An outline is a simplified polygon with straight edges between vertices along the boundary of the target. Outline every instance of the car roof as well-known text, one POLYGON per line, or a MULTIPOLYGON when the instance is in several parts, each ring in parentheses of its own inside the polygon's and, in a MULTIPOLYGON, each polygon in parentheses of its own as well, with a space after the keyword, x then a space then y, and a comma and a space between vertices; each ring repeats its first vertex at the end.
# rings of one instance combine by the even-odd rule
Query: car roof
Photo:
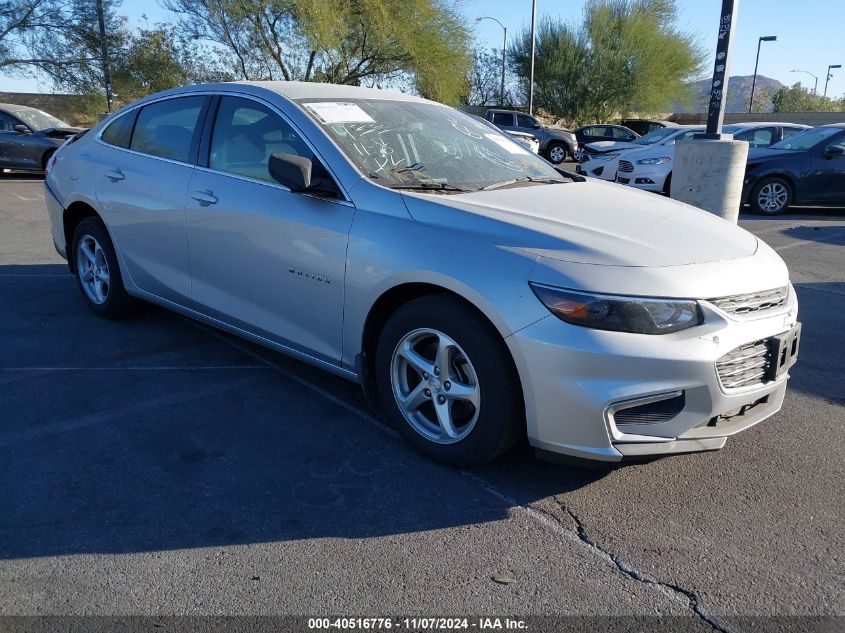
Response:
POLYGON ((724 125, 723 128, 744 129, 748 129, 760 127, 769 127, 773 126, 790 127, 809 128, 810 126, 798 123, 788 122, 766 121, 768 122, 741 122, 724 125))
POLYGON ((429 100, 416 96, 395 91, 357 86, 312 82, 290 81, 239 81, 235 82, 228 82, 229 85, 233 84, 254 86, 266 89, 277 93, 292 100, 319 98, 331 98, 386 99, 399 101, 420 102, 430 102, 429 100))
POLYGON ((4 103, 0 103, 0 111, 10 112, 31 111, 38 112, 42 112, 41 110, 28 106, 19 105, 15 104, 4 103))

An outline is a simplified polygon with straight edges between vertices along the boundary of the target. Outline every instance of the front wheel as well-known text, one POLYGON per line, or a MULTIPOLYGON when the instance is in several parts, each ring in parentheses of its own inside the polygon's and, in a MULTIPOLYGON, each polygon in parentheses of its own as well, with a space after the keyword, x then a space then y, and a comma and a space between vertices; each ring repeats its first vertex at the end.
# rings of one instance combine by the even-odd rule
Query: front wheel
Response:
POLYGON ((558 142, 552 142, 546 150, 548 160, 553 164, 557 165, 565 161, 567 154, 567 147, 565 144, 558 142))
POLYGON ((384 414, 414 448, 431 459, 457 467, 481 465, 499 456, 512 446, 524 428, 521 393, 512 359, 502 338, 494 328, 461 302, 444 296, 430 296, 411 301, 397 310, 383 328, 377 346, 375 362, 375 377, 384 414))
POLYGON ((792 190, 788 182, 781 178, 777 177, 767 177, 758 182, 752 190, 749 202, 752 209, 755 213, 770 215, 777 215, 784 212, 790 205, 792 201, 792 190))

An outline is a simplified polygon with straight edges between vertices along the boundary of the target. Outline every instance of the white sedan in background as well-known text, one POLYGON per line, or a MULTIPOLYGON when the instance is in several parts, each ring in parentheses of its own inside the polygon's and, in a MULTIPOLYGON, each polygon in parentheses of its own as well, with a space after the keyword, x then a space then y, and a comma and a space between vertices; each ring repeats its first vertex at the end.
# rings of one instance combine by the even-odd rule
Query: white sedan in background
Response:
MULTIPOLYGON (((668 137, 665 140, 643 149, 628 152, 618 160, 616 178, 617 182, 653 192, 670 194, 675 141, 691 139, 696 133, 704 132, 704 128, 688 128, 668 137)), ((735 140, 747 141, 751 148, 766 147, 810 127, 802 124, 767 122, 728 125, 723 128, 723 133, 732 134, 735 140)))
POLYGON ((615 181, 619 160, 624 154, 630 151, 643 149, 648 146, 657 145, 690 127, 673 125, 657 129, 633 141, 620 142, 616 141, 605 141, 587 144, 579 151, 580 161, 576 168, 577 173, 596 178, 611 181, 615 181))

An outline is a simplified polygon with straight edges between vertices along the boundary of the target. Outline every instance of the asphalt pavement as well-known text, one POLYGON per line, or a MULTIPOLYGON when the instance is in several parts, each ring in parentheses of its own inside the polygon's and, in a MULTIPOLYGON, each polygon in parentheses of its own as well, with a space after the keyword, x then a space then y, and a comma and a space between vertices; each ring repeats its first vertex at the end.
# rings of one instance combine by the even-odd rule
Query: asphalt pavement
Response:
POLYGON ((98 319, 86 308, 64 262, 53 250, 40 181, 8 177, 0 179, 0 614, 343 614, 686 615, 699 629, 737 630, 736 616, 844 615, 845 399, 845 213, 808 209, 775 219, 743 216, 740 223, 776 248, 789 265, 801 306, 802 348, 781 413, 729 440, 722 451, 673 457, 602 472, 537 462, 526 445, 481 471, 457 471, 426 462, 368 412, 355 385, 155 307, 120 323, 98 319))

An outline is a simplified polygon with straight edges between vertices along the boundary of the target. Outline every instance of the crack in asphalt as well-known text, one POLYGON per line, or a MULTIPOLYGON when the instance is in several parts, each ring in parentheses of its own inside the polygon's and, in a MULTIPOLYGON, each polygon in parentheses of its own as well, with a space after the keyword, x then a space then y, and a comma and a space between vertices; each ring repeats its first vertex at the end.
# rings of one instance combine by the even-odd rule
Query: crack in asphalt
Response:
MULTIPOLYGON (((479 486, 488 493, 502 501, 508 506, 522 511, 560 536, 586 549, 593 555, 603 559, 631 580, 652 586, 672 600, 687 605, 697 617, 720 633, 738 633, 738 630, 720 621, 703 607, 699 598, 694 592, 671 583, 666 583, 638 570, 607 550, 589 536, 580 518, 555 496, 551 497, 555 504, 574 521, 576 529, 564 525, 560 518, 544 509, 520 502, 477 474, 467 470, 455 470, 458 474, 479 486)), ((386 425, 364 410, 341 399, 308 380, 295 375, 274 361, 208 326, 186 318, 185 320, 219 340, 260 361, 296 382, 354 414, 396 439, 400 436, 397 431, 386 425)))
POLYGON ((580 540, 599 555, 613 564, 621 573, 635 581, 654 586, 663 593, 674 600, 684 603, 703 621, 721 633, 737 633, 737 629, 721 621, 706 610, 697 594, 676 584, 665 582, 638 570, 605 548, 589 535, 581 518, 556 497, 552 497, 557 506, 575 522, 577 535, 580 540))

